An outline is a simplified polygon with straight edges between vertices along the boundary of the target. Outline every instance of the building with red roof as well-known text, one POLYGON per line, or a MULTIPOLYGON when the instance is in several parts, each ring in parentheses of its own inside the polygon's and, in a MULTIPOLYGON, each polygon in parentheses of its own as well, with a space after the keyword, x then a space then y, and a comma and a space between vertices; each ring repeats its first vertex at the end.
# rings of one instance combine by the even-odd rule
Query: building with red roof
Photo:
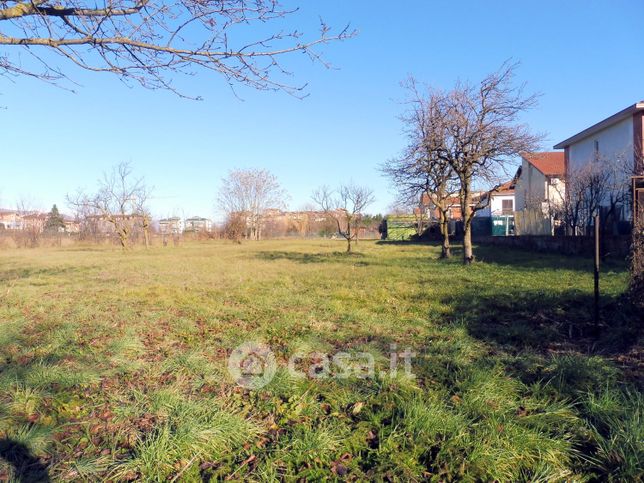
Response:
POLYGON ((516 207, 517 211, 534 208, 539 208, 545 213, 549 212, 548 207, 561 204, 565 195, 565 176, 566 168, 564 151, 559 151, 547 152, 525 153, 522 156, 522 164, 519 170, 515 187, 516 207))

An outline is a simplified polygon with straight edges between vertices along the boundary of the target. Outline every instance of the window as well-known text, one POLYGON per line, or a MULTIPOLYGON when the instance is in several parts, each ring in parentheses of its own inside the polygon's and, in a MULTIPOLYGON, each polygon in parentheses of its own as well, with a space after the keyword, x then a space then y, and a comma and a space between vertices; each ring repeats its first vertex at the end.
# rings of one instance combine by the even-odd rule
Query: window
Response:
POLYGON ((594 154, 595 160, 596 162, 599 158, 599 142, 600 141, 596 140, 594 142, 594 154))
POLYGON ((504 199, 506 200, 502 200, 502 214, 505 215, 512 215, 514 210, 513 209, 513 200, 511 199, 504 199))

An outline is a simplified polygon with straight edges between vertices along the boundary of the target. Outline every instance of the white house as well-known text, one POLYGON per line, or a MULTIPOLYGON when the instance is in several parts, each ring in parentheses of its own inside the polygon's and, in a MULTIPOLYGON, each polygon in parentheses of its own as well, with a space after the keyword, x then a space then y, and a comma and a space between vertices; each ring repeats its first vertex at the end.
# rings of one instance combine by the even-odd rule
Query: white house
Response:
POLYGON ((526 153, 522 155, 522 164, 519 170, 515 187, 516 202, 515 211, 519 211, 534 208, 540 208, 545 213, 549 212, 548 207, 562 204, 565 194, 565 158, 563 150, 555 152, 546 152, 526 153))
MULTIPOLYGON (((633 174, 638 175, 644 175, 644 101, 629 106, 621 111, 595 124, 554 146, 555 149, 564 149, 564 155, 567 180, 585 166, 593 162, 604 163, 614 160, 622 159, 626 163, 628 172, 621 174, 624 183, 628 183, 628 177, 633 174)), ((623 220, 630 220, 630 211, 627 204, 621 214, 623 220)))
POLYGON ((498 190, 492 193, 490 201, 485 208, 481 210, 477 216, 489 217, 492 216, 513 216, 515 209, 515 180, 513 179, 501 185, 498 190))

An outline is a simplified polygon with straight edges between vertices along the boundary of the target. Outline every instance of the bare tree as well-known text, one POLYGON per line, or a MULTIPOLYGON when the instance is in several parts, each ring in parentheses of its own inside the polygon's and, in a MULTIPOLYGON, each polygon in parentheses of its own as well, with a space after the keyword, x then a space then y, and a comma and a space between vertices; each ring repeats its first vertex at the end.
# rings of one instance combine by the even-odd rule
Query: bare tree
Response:
POLYGON ((368 188, 352 184, 342 185, 336 192, 335 192, 324 186, 315 190, 312 196, 313 201, 320 207, 325 214, 333 219, 336 225, 338 234, 347 240, 347 253, 351 253, 353 240, 357 243, 359 224, 364 211, 369 204, 373 203, 374 199, 373 192, 368 188))
POLYGON ((439 225, 442 238, 441 258, 451 257, 449 234, 449 217, 450 201, 459 191, 457 178, 451 165, 444 159, 438 156, 435 134, 436 130, 432 123, 440 118, 441 96, 430 91, 426 96, 420 93, 415 78, 411 78, 403 85, 409 92, 409 110, 401 117, 408 143, 402 154, 398 157, 388 161, 381 168, 384 174, 392 180, 398 194, 398 200, 401 204, 415 206, 414 213, 417 217, 417 224, 420 236, 424 213, 422 200, 424 195, 428 197, 429 204, 435 206, 439 215, 439 225))
POLYGON ((609 157, 600 157, 599 162, 606 174, 607 182, 607 195, 603 201, 607 207, 603 223, 603 229, 606 231, 613 231, 615 227, 610 224, 615 224, 622 219, 623 211, 630 203, 631 192, 630 179, 634 174, 633 163, 625 153, 617 153, 609 157))
POLYGON ((630 297, 633 302, 640 310, 644 310, 644 195, 640 193, 634 195, 640 197, 635 203, 633 217, 634 224, 632 232, 632 240, 630 258, 630 270, 631 274, 629 286, 629 291, 630 297))
POLYGON ((86 213, 93 217, 99 218, 99 222, 104 221, 111 225, 118 238, 120 244, 123 249, 130 248, 130 239, 135 226, 148 215, 142 212, 150 195, 150 191, 143 178, 133 178, 130 164, 125 162, 117 165, 110 172, 105 172, 99 182, 98 191, 94 194, 86 194, 79 190, 75 195, 67 196, 68 204, 75 207, 79 212, 86 213))
POLYGON ((34 248, 38 246, 41 240, 41 236, 44 230, 44 224, 45 220, 40 214, 39 203, 35 201, 32 197, 23 195, 17 202, 16 210, 18 215, 21 219, 21 229, 15 233, 14 238, 17 244, 21 246, 34 248))
POLYGON ((477 211, 486 207, 492 193, 498 190, 504 177, 508 176, 508 166, 519 153, 536 150, 541 137, 531 133, 526 125, 519 122, 519 115, 534 106, 537 100, 536 95, 524 95, 524 86, 515 86, 513 80, 517 65, 505 63, 499 70, 483 79, 479 84, 459 83, 449 92, 432 91, 433 107, 428 123, 429 148, 435 157, 449 164, 459 181, 459 195, 464 227, 464 263, 469 264, 474 260, 472 245, 472 219, 477 211), (474 185, 485 187, 489 195, 474 199, 474 185))
POLYGON ((222 180, 222 186, 219 192, 218 199, 219 206, 224 212, 229 220, 235 219, 235 226, 239 225, 241 215, 245 220, 246 238, 256 240, 260 240, 262 236, 262 230, 266 212, 269 208, 280 208, 284 206, 287 195, 280 185, 276 177, 267 170, 257 169, 231 170, 227 177, 222 180))
POLYGON ((569 170, 565 187, 566 192, 560 207, 560 217, 565 223, 567 232, 574 236, 578 235, 589 234, 595 215, 599 210, 601 203, 607 197, 609 188, 609 172, 598 163, 590 162, 579 168, 569 170))
POLYGON ((0 5, 0 44, 8 47, 0 57, 0 74, 36 77, 53 83, 66 77, 47 53, 57 54, 71 63, 88 71, 113 73, 125 82, 133 81, 152 89, 167 89, 177 93, 170 76, 175 73, 191 74, 196 70, 212 71, 224 77, 230 85, 240 84, 263 90, 283 90, 298 96, 304 86, 294 86, 288 82, 289 73, 282 62, 284 55, 300 52, 326 65, 318 49, 322 45, 352 37, 356 33, 346 28, 334 34, 322 21, 319 35, 306 41, 298 29, 290 32, 280 31, 278 25, 297 10, 283 7, 275 0, 103 0, 96 3, 82 0, 1 0, 0 5), (32 61, 26 64, 20 61, 19 53, 32 55, 32 61), (274 24, 276 30, 263 36, 257 32, 274 24), (7 52, 11 46, 17 51, 12 58, 7 52))
POLYGON ((67 194, 67 205, 73 210, 75 222, 79 224, 79 239, 84 240, 92 239, 94 242, 98 243, 100 235, 99 226, 99 212, 94 208, 86 203, 87 196, 80 188, 74 193, 67 194))

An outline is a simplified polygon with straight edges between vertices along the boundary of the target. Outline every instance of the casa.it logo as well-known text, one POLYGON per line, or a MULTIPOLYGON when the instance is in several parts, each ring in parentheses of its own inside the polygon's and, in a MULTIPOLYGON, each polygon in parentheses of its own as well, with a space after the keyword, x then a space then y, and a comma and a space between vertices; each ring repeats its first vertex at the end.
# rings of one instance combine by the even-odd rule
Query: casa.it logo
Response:
POLYGON ((248 389, 259 389, 267 385, 273 378, 276 372, 277 366, 274 354, 266 344, 255 342, 246 342, 234 349, 229 358, 228 363, 228 369, 231 376, 238 385, 248 389))

